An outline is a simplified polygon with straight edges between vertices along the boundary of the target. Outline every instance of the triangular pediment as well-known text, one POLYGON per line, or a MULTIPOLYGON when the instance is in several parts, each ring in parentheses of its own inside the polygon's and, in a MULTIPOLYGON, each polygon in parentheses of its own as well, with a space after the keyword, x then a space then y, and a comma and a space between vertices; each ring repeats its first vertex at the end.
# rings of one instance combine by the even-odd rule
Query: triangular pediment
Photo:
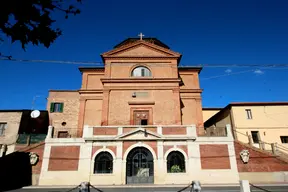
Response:
POLYGON ((125 133, 117 137, 116 139, 129 139, 127 140, 132 139, 156 139, 161 138, 161 136, 153 132, 145 130, 145 128, 140 128, 135 130, 134 130, 130 132, 125 133))
POLYGON ((102 54, 102 57, 149 57, 181 57, 181 54, 175 52, 170 50, 156 45, 148 42, 142 41, 137 41, 139 42, 132 43, 126 46, 120 47, 102 54))
POLYGON ((122 51, 115 54, 114 55, 114 56, 118 56, 123 57, 121 56, 127 57, 131 56, 136 57, 134 56, 141 57, 148 57, 146 56, 155 57, 160 57, 171 56, 170 54, 164 53, 166 52, 156 50, 144 45, 142 45, 135 47, 131 48, 128 50, 122 51))

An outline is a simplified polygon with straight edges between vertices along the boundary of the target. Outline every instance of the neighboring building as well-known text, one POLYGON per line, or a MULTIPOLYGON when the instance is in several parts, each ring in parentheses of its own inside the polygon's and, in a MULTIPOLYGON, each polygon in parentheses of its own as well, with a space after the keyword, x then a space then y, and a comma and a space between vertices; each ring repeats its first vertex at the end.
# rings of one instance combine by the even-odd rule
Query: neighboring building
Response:
POLYGON ((272 148, 267 144, 272 143, 277 143, 284 146, 288 148, 288 122, 287 118, 288 112, 288 102, 242 102, 238 103, 232 103, 228 105, 216 114, 209 119, 205 121, 204 125, 206 128, 214 126, 217 130, 217 128, 225 127, 226 124, 231 124, 233 131, 235 139, 236 139, 245 143, 249 143, 248 136, 249 134, 255 147, 260 147, 258 143, 264 142, 264 148, 268 149, 272 148))
POLYGON ((40 111, 40 116, 34 119, 30 117, 31 110, 0 110, 0 157, 2 156, 4 151, 8 154, 14 152, 16 144, 25 145, 36 143, 45 139, 48 130, 49 120, 47 111, 40 111), (5 150, 5 145, 7 145, 7 149, 5 150))
POLYGON ((224 108, 202 108, 203 118, 203 122, 207 121, 209 119, 221 110, 224 108))

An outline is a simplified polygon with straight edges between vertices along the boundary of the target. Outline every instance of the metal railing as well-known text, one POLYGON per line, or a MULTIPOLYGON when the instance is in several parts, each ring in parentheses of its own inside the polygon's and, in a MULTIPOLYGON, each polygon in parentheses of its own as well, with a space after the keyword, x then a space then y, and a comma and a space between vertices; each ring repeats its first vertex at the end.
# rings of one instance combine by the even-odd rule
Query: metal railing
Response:
POLYGON ((275 148, 276 146, 276 151, 279 152, 283 152, 288 154, 288 148, 280 144, 276 143, 275 148))
POLYGON ((52 136, 53 134, 53 138, 76 138, 80 136, 78 134, 79 128, 54 128, 53 132, 52 136))
MULTIPOLYGON (((183 136, 216 137, 228 137, 227 127, 208 128, 204 129, 204 127, 200 127, 185 125, 149 125, 145 126, 133 125, 126 125, 124 126, 93 126, 85 127, 84 125, 83 132, 83 137, 89 137, 109 135, 119 135, 130 132, 139 128, 143 128, 147 131, 154 132, 161 135, 176 135, 183 136), (204 130, 204 132, 196 133, 197 129, 204 130)), ((82 137, 81 133, 78 128, 72 128, 60 127, 62 128, 53 127, 51 133, 50 137, 55 138, 77 138, 82 137)), ((229 136, 232 134, 230 132, 229 136)))
POLYGON ((250 183, 250 188, 251 192, 255 191, 259 192, 259 190, 265 192, 272 192, 272 191, 262 188, 264 187, 255 186, 255 185, 250 183))
POLYGON ((282 152, 288 154, 288 147, 286 147, 277 143, 269 143, 262 140, 259 140, 258 143, 253 142, 252 136, 247 134, 247 133, 245 134, 235 130, 233 130, 234 134, 235 135, 240 134, 246 137, 247 139, 247 144, 249 144, 251 146, 256 147, 262 150, 264 150, 270 152, 275 155, 279 155, 279 152, 282 152))
POLYGON ((227 128, 225 127, 211 127, 207 128, 204 128, 204 133, 199 135, 200 136, 216 137, 226 137, 227 135, 227 128))
POLYGON ((18 138, 16 142, 16 144, 33 144, 38 143, 45 140, 47 134, 19 134, 18 138))

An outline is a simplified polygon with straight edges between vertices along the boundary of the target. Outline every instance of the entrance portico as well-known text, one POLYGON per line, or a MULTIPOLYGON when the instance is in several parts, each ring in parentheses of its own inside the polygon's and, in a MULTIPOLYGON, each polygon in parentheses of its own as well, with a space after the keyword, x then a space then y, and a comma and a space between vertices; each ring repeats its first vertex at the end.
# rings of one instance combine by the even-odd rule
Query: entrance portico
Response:
POLYGON ((144 147, 137 147, 133 149, 129 152, 129 153, 126 160, 126 184, 149 183, 154 183, 154 166, 152 153, 146 148, 144 147))

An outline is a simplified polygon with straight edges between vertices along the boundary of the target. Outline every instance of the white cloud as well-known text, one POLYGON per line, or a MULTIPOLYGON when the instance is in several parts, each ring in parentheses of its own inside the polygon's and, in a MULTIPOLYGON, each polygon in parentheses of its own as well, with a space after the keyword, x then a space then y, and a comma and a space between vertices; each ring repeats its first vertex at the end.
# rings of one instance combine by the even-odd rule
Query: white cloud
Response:
POLYGON ((260 75, 264 74, 264 71, 263 71, 259 69, 258 69, 254 71, 255 74, 259 74, 260 75))
POLYGON ((226 68, 225 73, 231 73, 233 71, 231 69, 227 69, 226 68))

